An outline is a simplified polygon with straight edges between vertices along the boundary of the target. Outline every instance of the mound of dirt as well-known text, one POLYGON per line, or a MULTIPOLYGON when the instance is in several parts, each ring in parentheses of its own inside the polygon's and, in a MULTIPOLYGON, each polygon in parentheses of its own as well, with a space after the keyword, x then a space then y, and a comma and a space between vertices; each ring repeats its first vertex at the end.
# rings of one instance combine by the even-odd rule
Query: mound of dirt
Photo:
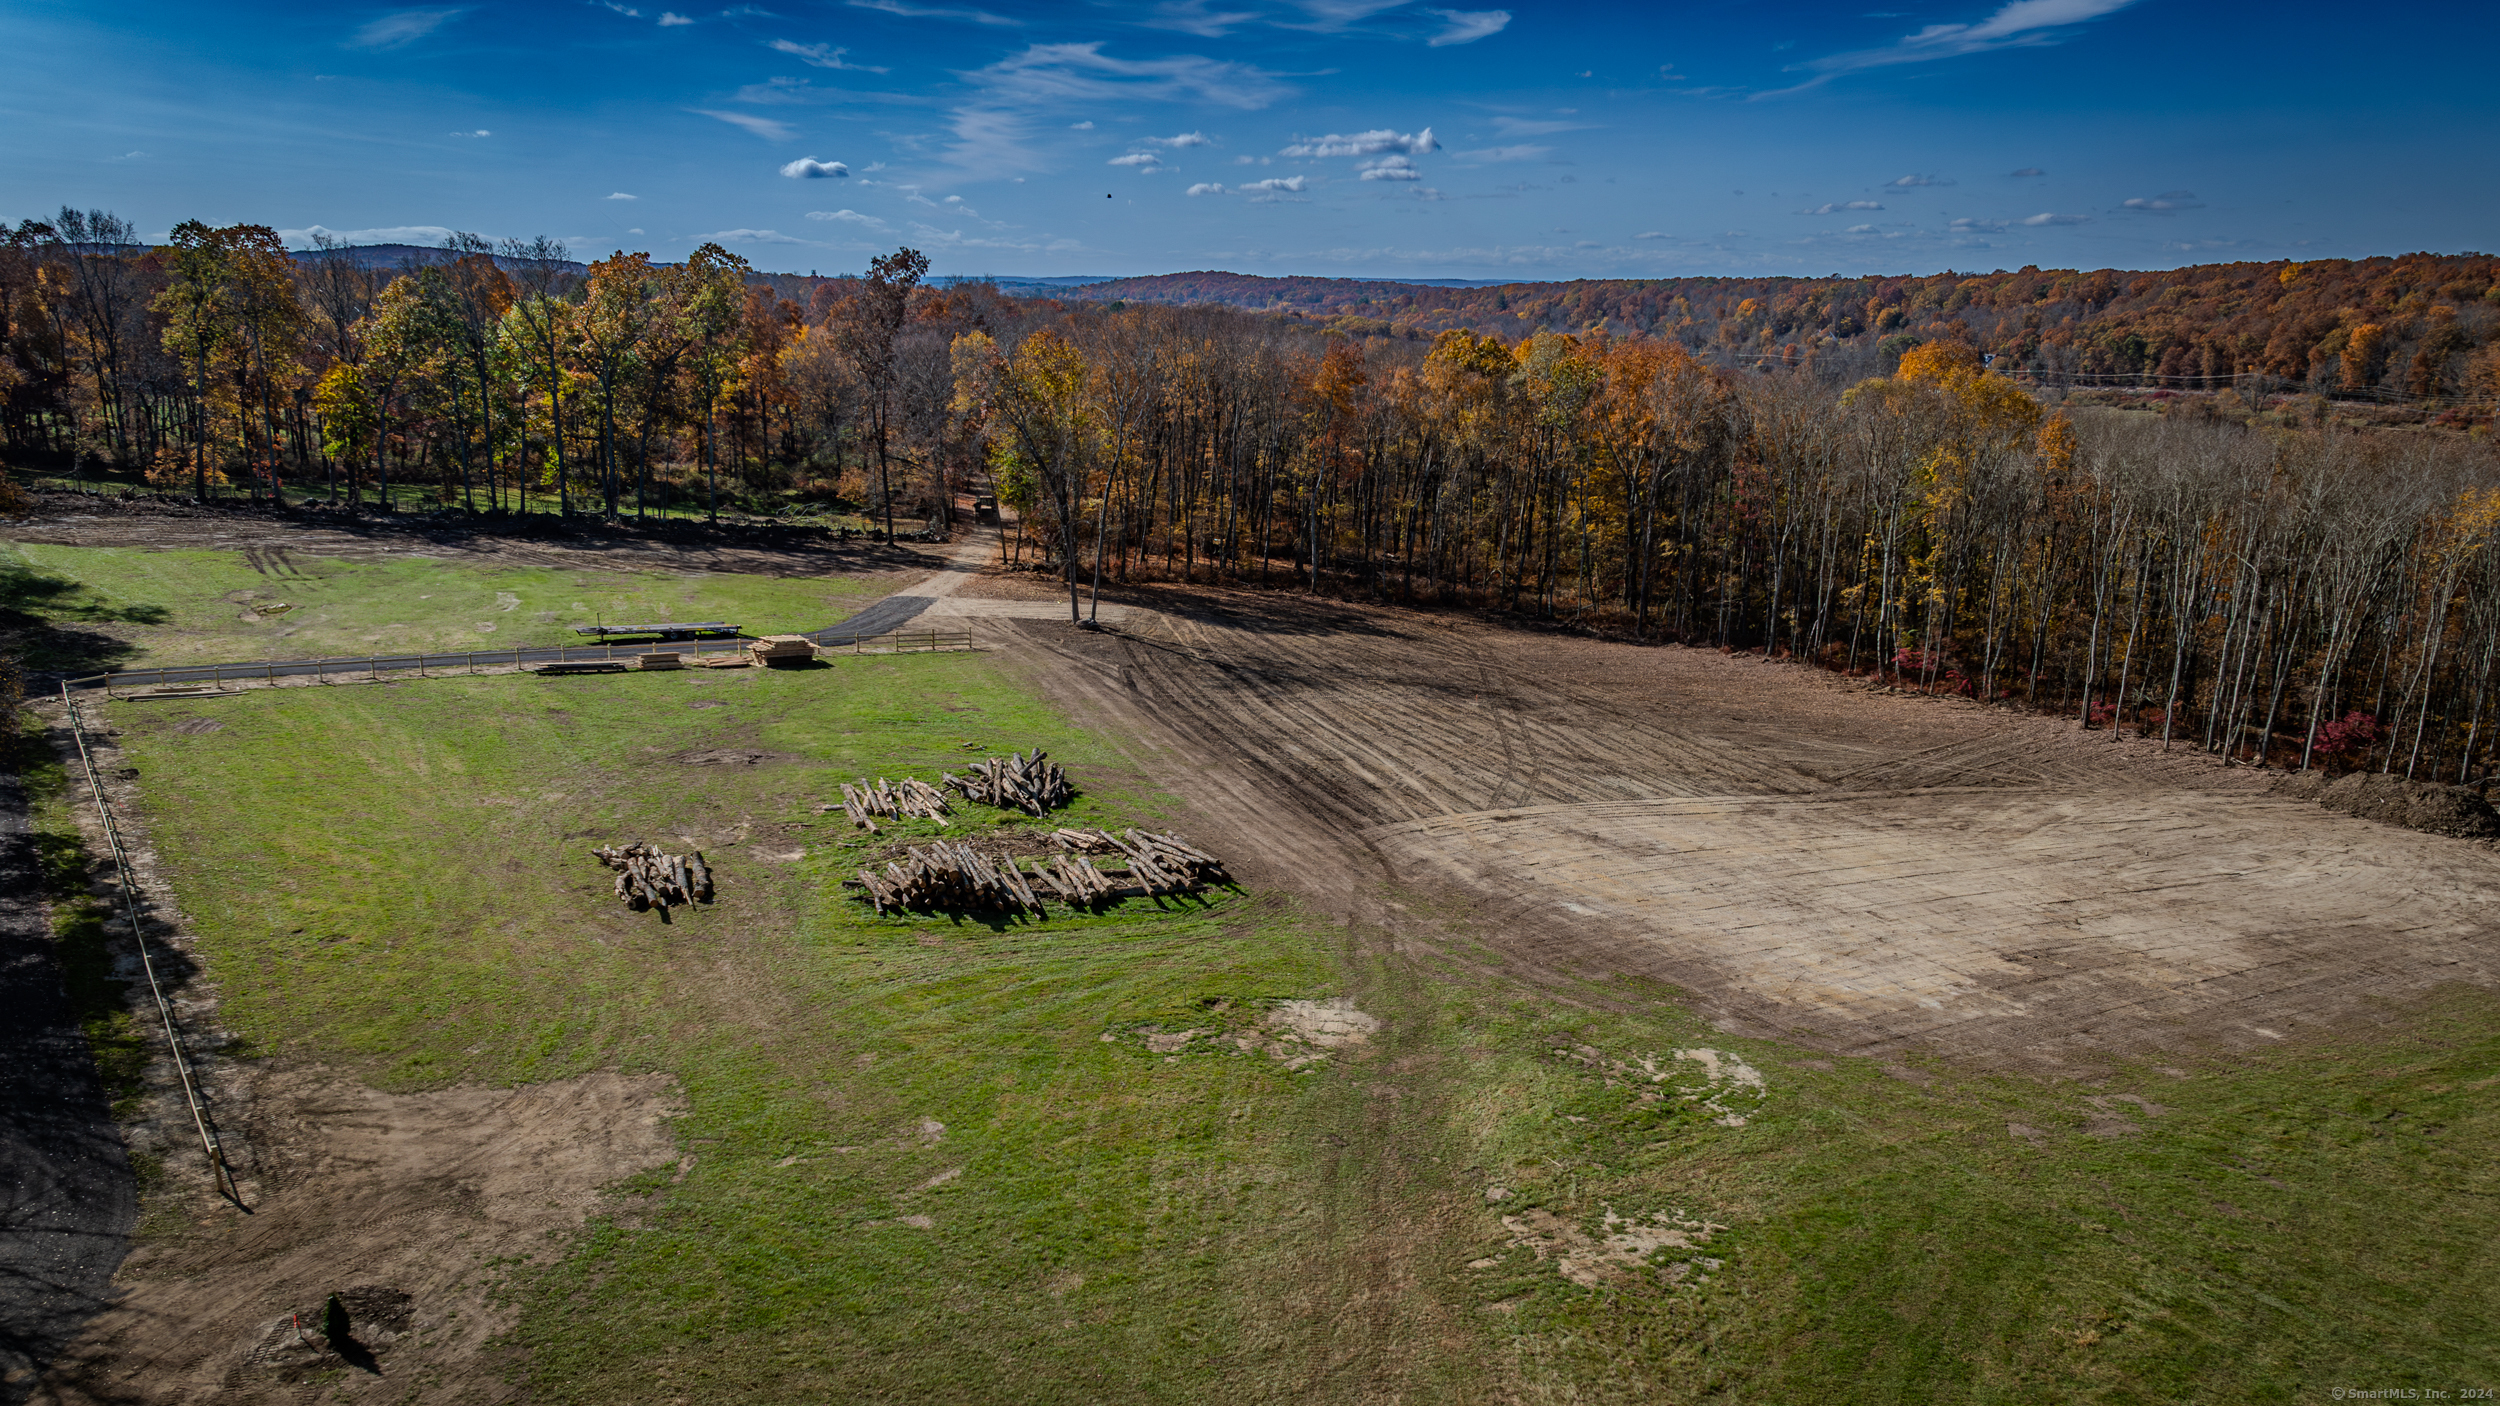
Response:
POLYGON ((2500 815, 2478 792, 2466 787, 2411 780, 2393 775, 2358 773, 2331 780, 2315 771, 2294 774, 2278 780, 2272 788, 2276 793, 2314 800, 2327 807, 2359 817, 2424 832, 2459 838, 2500 838, 2500 815))

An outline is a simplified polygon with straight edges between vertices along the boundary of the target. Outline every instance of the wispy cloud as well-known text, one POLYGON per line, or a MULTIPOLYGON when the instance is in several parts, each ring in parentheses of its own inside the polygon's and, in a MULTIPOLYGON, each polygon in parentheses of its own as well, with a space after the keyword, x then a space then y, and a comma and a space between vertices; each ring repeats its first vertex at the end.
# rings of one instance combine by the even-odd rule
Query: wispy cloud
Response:
POLYGON ((713 242, 725 244, 797 245, 811 247, 829 247, 818 241, 805 240, 770 229, 740 228, 687 237, 690 242, 713 242))
POLYGON ((1209 9, 1208 0, 1167 0, 1156 6, 1150 16, 1134 22, 1144 27, 1173 30, 1204 38, 1226 38, 1232 30, 1259 17, 1256 12, 1222 12, 1209 9))
POLYGON ((480 138, 488 138, 492 136, 492 132, 487 129, 476 129, 469 131, 455 131, 450 133, 450 137, 471 139, 480 138))
POLYGON ((383 15, 360 27, 348 42, 352 47, 381 50, 399 47, 429 35, 463 11, 457 8, 399 10, 383 15))
POLYGON ((638 196, 625 192, 617 191, 604 198, 610 201, 633 201, 638 200, 638 196))
POLYGON ((2174 190, 2152 197, 2129 198, 2122 203, 2122 209, 2143 213, 2168 214, 2182 210, 2203 208, 2192 191, 2174 190))
POLYGON ((1152 152, 1127 154, 1110 159, 1106 164, 1116 167, 1136 168, 1142 173, 1149 172, 1160 165, 1160 158, 1152 152))
POLYGON ((1294 143, 1280 150, 1279 156, 1308 158, 1368 157, 1396 151, 1410 155, 1425 155, 1441 148, 1429 126, 1416 133, 1402 134, 1390 129, 1378 129, 1352 134, 1331 134, 1294 143))
POLYGON ((1800 214, 1816 216, 1855 211, 1879 211, 1885 208, 1880 202, 1859 200, 1846 202, 1831 202, 1812 209, 1800 211, 1800 214))
POLYGON ((1150 145, 1174 149, 1184 149, 1211 146, 1213 141, 1202 132, 1193 130, 1168 137, 1146 137, 1145 142, 1150 145))
POLYGON ((768 42, 768 48, 798 58, 809 65, 832 70, 861 71, 882 74, 891 71, 886 67, 850 63, 845 60, 848 49, 823 43, 804 45, 785 38, 776 38, 768 42))
POLYGON ((735 101, 758 105, 813 105, 843 103, 869 103, 914 106, 927 106, 928 99, 916 95, 835 88, 816 88, 809 79, 777 76, 764 83, 743 86, 734 93, 735 101))
POLYGON ((993 99, 1029 103, 1117 100, 1123 98, 1194 99, 1243 110, 1263 109, 1292 92, 1275 74, 1249 65, 1189 55, 1130 61, 1101 53, 1102 41, 1078 43, 1040 44, 965 76, 985 88, 993 99))
POLYGON ((850 7, 880 12, 904 18, 940 19, 1002 27, 1021 27, 1022 21, 980 10, 928 7, 907 4, 900 0, 846 0, 850 7))
POLYGON ((882 231, 891 227, 882 219, 845 208, 840 210, 807 212, 805 218, 812 221, 851 223, 865 228, 882 231))
POLYGON ((1446 28, 1427 42, 1430 48, 1470 43, 1497 33, 1504 29, 1513 17, 1506 9, 1474 12, 1432 9, 1425 12, 1445 20, 1446 28))
POLYGON ((1577 130, 1590 130, 1598 124, 1558 119, 1527 119, 1497 114, 1492 123, 1502 135, 1508 137, 1536 137, 1577 130))
POLYGON ((656 23, 661 27, 689 26, 697 23, 693 18, 664 11, 656 23))
POLYGON ((705 109, 688 109, 689 111, 727 123, 769 140, 786 140, 795 134, 793 129, 786 123, 749 114, 705 109))
POLYGON ((1294 6, 1309 17, 1307 21, 1285 27, 1308 29, 1323 32, 1339 32, 1383 12, 1401 7, 1409 0, 1294 0, 1294 6))
POLYGON ((851 174, 847 165, 839 161, 824 162, 810 156, 791 161, 779 168, 779 174, 785 178, 799 179, 848 178, 851 174))
POLYGON ((1454 159, 1480 164, 1489 164, 1535 160, 1551 154, 1551 146, 1532 144, 1513 144, 1504 146, 1453 152, 1454 159))
POLYGON ((1949 221, 1946 228, 1950 232, 1962 233, 1973 232, 1997 232, 2006 229, 2008 222, 2001 220, 1992 220, 1975 217, 1958 217, 1949 221))
POLYGON ((2021 219, 2021 224, 2034 227, 2078 225, 2091 222, 2091 217, 2082 215, 2043 212, 2021 219))
POLYGON ((1813 74, 1803 83, 1758 97, 1776 96, 1814 87, 1851 72, 1947 59, 2013 47, 2029 47, 2058 43, 2072 28, 2126 8, 2136 0, 2010 0, 1986 19, 1973 23, 1933 24, 1884 47, 1832 55, 1791 66, 1791 70, 1813 74))
POLYGON ((1902 176, 1886 183, 1886 189, 1907 189, 1951 186, 1957 184, 1953 180, 1937 176, 1912 174, 1902 176))

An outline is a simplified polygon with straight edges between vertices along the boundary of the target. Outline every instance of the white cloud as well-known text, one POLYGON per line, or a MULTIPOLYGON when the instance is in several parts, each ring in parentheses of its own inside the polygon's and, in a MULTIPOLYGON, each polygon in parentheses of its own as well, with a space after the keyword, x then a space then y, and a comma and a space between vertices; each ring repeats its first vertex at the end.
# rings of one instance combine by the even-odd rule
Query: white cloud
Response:
POLYGON ((927 106, 926 100, 915 95, 834 88, 816 88, 810 79, 775 75, 764 83, 744 85, 734 93, 737 102, 760 105, 810 105, 844 103, 863 103, 918 106, 927 106))
POLYGON ((638 196, 621 191, 617 191, 604 198, 610 201, 633 201, 638 200, 638 196))
POLYGON ((1433 9, 1425 12, 1444 19, 1448 28, 1428 41, 1429 48, 1469 43, 1499 32, 1506 27, 1512 17, 1507 10, 1493 10, 1477 12, 1433 9))
POLYGON ((1233 29, 1259 17, 1256 12, 1218 12, 1209 10, 1207 0, 1165 0, 1156 6, 1152 17, 1134 21, 1144 27, 1174 30, 1205 38, 1226 38, 1233 29))
POLYGON ((2081 215, 2063 214, 2052 212, 2043 212, 2025 218, 2021 221, 2022 225, 2035 227, 2077 225, 2090 222, 2090 217, 2081 215))
POLYGON ((1220 195, 1229 193, 1226 186, 1217 182, 1202 182, 1189 186, 1185 192, 1187 196, 1220 195))
POLYGON ((741 228, 688 237, 690 242, 714 242, 726 244, 752 244, 797 245, 813 247, 829 247, 818 241, 804 240, 769 229, 753 229, 741 228))
POLYGON ((1272 74, 1249 65, 1185 54, 1149 60, 1125 60, 1101 54, 1102 40, 1080 43, 1038 44, 967 76, 988 90, 994 99, 1022 103, 1113 100, 1142 97, 1169 100, 1195 99, 1244 110, 1263 109, 1292 91, 1272 74))
POLYGON ((1389 155, 1367 163, 1361 168, 1360 179, 1366 181, 1407 182, 1421 180, 1421 173, 1406 156, 1389 155))
MULTIPOLYGON (((1958 217, 1948 222, 1947 229, 1952 232, 2000 232, 2007 227, 2007 222, 2002 220, 1990 220, 1973 217, 1958 217)), ((2035 217, 2036 222, 2047 223, 2048 219, 2035 217)), ((2024 222, 2034 224, 2035 220, 2028 220, 2024 222)))
POLYGON ((2136 212, 2165 214, 2187 209, 2202 208, 2192 191, 2173 190, 2154 197, 2132 198, 2124 201, 2122 208, 2136 212))
POLYGON ((462 12, 459 8, 401 10, 386 14, 360 27, 348 42, 351 47, 381 50, 395 48, 425 37, 462 12))
POLYGON ((693 25, 696 21, 692 18, 664 11, 657 22, 660 27, 669 27, 693 25))
POLYGON ((1133 167, 1148 170, 1160 165, 1160 159, 1154 153, 1132 153, 1110 159, 1106 164, 1117 167, 1133 167))
POLYGON ((844 208, 831 212, 820 211, 808 212, 805 217, 812 221, 849 223, 876 230, 883 230, 891 228, 883 219, 844 208))
POLYGON ((880 12, 906 18, 929 18, 955 20, 993 26, 1020 27, 1020 21, 985 11, 922 7, 904 3, 900 0, 846 0, 851 7, 880 12))
POLYGON ((1308 178, 1301 175, 1269 178, 1239 187, 1242 192, 1270 193, 1283 192, 1300 193, 1307 188, 1308 178))
POLYGON ((2071 27, 2123 10, 2135 0, 2011 0, 1986 19, 1973 24, 1934 24, 1885 47, 1833 55, 1791 66, 1791 70, 1813 73, 1812 79, 1779 93, 1791 93, 1819 85, 1843 74, 1876 68, 1946 59, 2007 48, 2056 44, 2071 27))
POLYGON ((492 136, 492 132, 484 128, 466 132, 456 131, 449 134, 452 138, 487 138, 492 136))
POLYGON ((779 168, 779 174, 787 178, 800 179, 846 178, 851 174, 847 165, 839 161, 824 162, 810 156, 791 161, 779 168))
POLYGON ((786 140, 794 135, 793 129, 781 122, 748 114, 704 109, 688 109, 693 112, 727 123, 769 140, 786 140))
POLYGON ((1667 233, 1656 231, 1651 231, 1638 234, 1633 237, 1637 240, 1647 241, 1664 240, 1670 238, 1667 233))
POLYGON ((1090 131, 1095 129, 1096 124, 1090 120, 1071 124, 1070 130, 1085 131, 1090 131))
POLYGON ((1798 212, 1807 215, 1826 215, 1848 211, 1879 211, 1885 208, 1880 202, 1858 200, 1856 201, 1827 203, 1816 208, 1798 212))
POLYGON ((1885 184, 1887 188, 1898 189, 1950 186, 1956 184, 1953 180, 1936 176, 1911 174, 1902 176, 1885 184))
POLYGON ((621 15, 632 18, 641 18, 641 12, 637 9, 620 3, 616 0, 598 0, 603 7, 621 15))
POLYGON ((1536 160, 1551 153, 1551 146, 1531 144, 1515 144, 1505 146, 1457 152, 1452 154, 1456 159, 1484 164, 1536 160))
POLYGON ((1847 228, 1843 233, 1856 234, 1874 233, 1878 228, 1871 224, 1859 224, 1847 228))
POLYGON ((777 38, 768 42, 768 47, 776 51, 796 57, 809 65, 832 70, 859 71, 883 74, 890 71, 887 67, 848 63, 844 58, 848 49, 823 43, 803 45, 787 39, 777 38))
POLYGON ((629 228, 626 232, 633 235, 642 235, 646 232, 640 228, 629 228))
POLYGON ((1212 140, 1201 132, 1193 130, 1167 138, 1151 137, 1143 139, 1150 145, 1178 149, 1202 147, 1213 145, 1212 140))
POLYGON ((1425 155, 1441 148, 1429 126, 1414 134, 1402 134, 1389 129, 1378 129, 1352 134, 1332 134, 1292 144, 1280 150, 1279 155, 1304 158, 1369 157, 1394 151, 1412 155, 1425 155))

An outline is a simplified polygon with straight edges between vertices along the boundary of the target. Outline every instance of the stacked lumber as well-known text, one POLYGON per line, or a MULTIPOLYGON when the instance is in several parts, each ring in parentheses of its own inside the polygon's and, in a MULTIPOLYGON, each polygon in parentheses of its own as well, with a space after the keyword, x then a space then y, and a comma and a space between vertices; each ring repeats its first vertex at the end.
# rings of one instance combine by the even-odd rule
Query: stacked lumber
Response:
POLYGON ((1028 755, 1014 753, 973 763, 968 778, 948 773, 941 778, 944 784, 962 793, 967 799, 1005 809, 1018 809, 1039 817, 1051 809, 1067 805, 1074 795, 1060 766, 1047 761, 1045 752, 1038 748, 1028 755))
POLYGON ((872 817, 894 818, 898 816, 910 816, 943 821, 948 815, 949 801, 942 791, 916 779, 908 778, 894 786, 881 777, 871 786, 864 781, 856 786, 843 782, 843 810, 856 827, 876 832, 878 828, 872 817))
POLYGON ((1041 902, 1011 859, 990 861, 965 844, 940 841, 925 849, 908 849, 906 862, 888 862, 883 873, 862 868, 857 881, 879 913, 912 909, 1041 910, 1041 902))
POLYGON ((1087 853, 1120 853, 1129 860, 1131 877, 1149 893, 1189 891, 1209 884, 1231 882, 1221 861, 1176 836, 1128 829, 1116 836, 1102 829, 1062 829, 1053 832, 1053 841, 1065 850, 1087 853))
POLYGON ((634 657, 634 666, 641 671, 667 670, 676 670, 684 668, 677 652, 647 652, 634 657))
POLYGON ((698 850, 686 856, 668 855, 649 844, 638 842, 618 847, 600 847, 589 852, 616 873, 615 894, 637 913, 656 906, 662 910, 695 902, 709 902, 713 896, 713 879, 698 850))
POLYGON ((738 652, 706 657, 702 657, 697 660, 697 667, 715 669, 729 669, 749 667, 755 662, 751 654, 744 652, 738 652))
POLYGON ((815 643, 803 634, 763 636, 750 644, 749 650, 756 661, 767 665, 786 664, 811 660, 815 657, 816 649, 815 643))

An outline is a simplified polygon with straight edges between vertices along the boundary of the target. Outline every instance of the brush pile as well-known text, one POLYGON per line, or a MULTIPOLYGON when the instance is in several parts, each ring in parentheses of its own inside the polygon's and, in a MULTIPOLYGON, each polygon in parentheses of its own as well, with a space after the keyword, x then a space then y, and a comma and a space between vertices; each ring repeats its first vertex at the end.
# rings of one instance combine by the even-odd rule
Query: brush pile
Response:
POLYGON ((615 894, 637 913, 655 907, 664 911, 669 908, 713 899, 713 879, 698 850, 685 857, 665 854, 652 845, 638 842, 618 847, 600 847, 589 852, 604 865, 616 871, 615 894))
POLYGON ((968 778, 946 773, 941 781, 970 800, 1004 809, 1019 809, 1037 817, 1069 803, 1074 794, 1060 766, 1047 761, 1045 752, 1038 748, 1028 755, 1014 753, 973 763, 968 778))
POLYGON ((1192 891, 1210 884, 1229 883, 1230 878, 1221 861, 1172 835, 1146 832, 1131 828, 1116 836, 1105 830, 1063 829, 1053 832, 1052 840, 1062 848, 1079 853, 1120 853, 1129 859, 1131 877, 1148 893, 1192 891))
POLYGON ((855 826, 875 833, 878 829, 873 817, 893 818, 905 816, 943 821, 947 816, 950 802, 942 791, 916 779, 907 778, 898 785, 890 785, 886 779, 878 778, 873 787, 864 781, 857 785, 843 783, 843 810, 855 826))

